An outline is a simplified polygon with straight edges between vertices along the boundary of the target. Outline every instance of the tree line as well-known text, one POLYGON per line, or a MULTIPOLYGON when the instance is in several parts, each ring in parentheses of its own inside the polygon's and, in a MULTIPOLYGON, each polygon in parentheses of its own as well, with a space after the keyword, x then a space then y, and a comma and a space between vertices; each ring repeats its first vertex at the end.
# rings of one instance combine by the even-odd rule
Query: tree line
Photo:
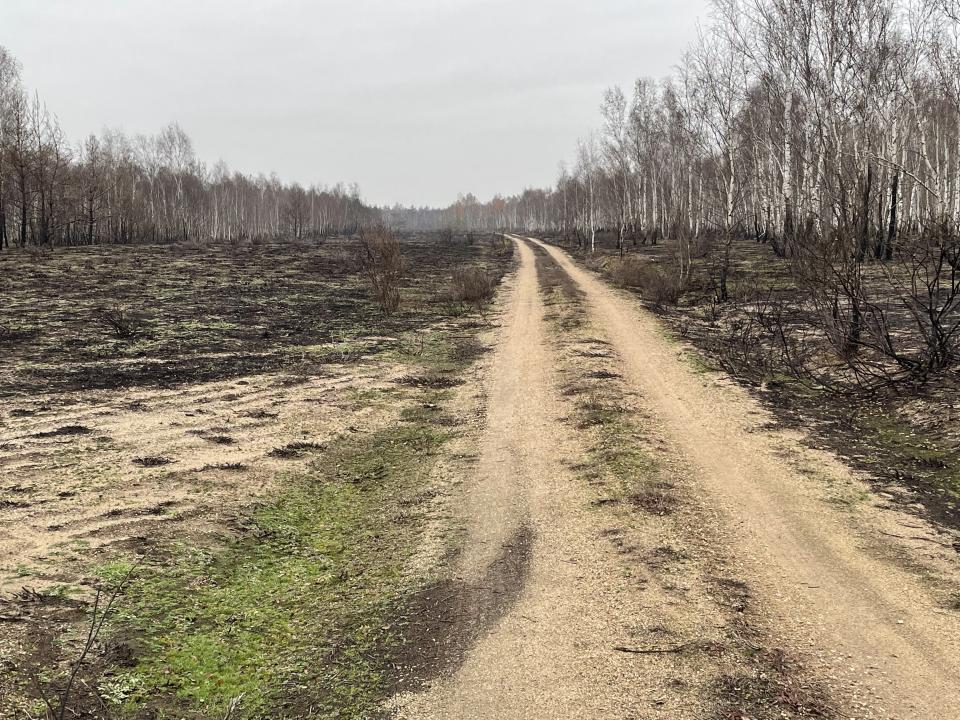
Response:
POLYGON ((638 79, 629 95, 616 86, 602 97, 600 127, 578 142, 573 166, 562 164, 555 186, 480 203, 470 194, 444 210, 393 209, 396 217, 409 224, 446 224, 460 227, 577 232, 589 240, 599 228, 612 229, 622 239, 656 242, 659 238, 695 235, 707 230, 753 234, 787 256, 801 234, 832 235, 864 222, 873 253, 888 254, 898 232, 915 231, 944 220, 960 223, 960 0, 714 0, 711 21, 681 58, 674 75, 663 80, 638 79))
POLYGON ((22 84, 19 62, 0 45, 0 250, 15 247, 111 243, 189 241, 318 236, 347 233, 379 219, 379 213, 362 202, 357 185, 326 187, 284 183, 275 175, 249 175, 230 171, 222 160, 210 167, 197 158, 192 141, 179 125, 172 123, 153 136, 130 137, 119 131, 107 130, 74 146, 65 136, 57 120, 38 96, 29 94, 22 84))
MULTIPOLYGON (((926 378, 960 359, 960 0, 713 0, 710 20, 681 58, 673 75, 660 81, 638 78, 629 94, 615 86, 603 93, 598 128, 577 143, 573 165, 561 164, 555 186, 481 203, 466 195, 444 210, 398 213, 407 222, 437 223, 468 229, 511 229, 573 237, 584 251, 595 251, 598 231, 613 237, 621 255, 632 245, 669 244, 668 260, 657 272, 664 297, 679 298, 697 268, 707 267, 717 303, 728 301, 732 249, 737 242, 766 243, 772 254, 788 262, 809 318, 769 331, 786 348, 790 337, 803 347, 807 330, 827 339, 860 383, 869 385, 895 378, 926 378)), ((787 347, 784 362, 800 371, 797 353, 787 347)))

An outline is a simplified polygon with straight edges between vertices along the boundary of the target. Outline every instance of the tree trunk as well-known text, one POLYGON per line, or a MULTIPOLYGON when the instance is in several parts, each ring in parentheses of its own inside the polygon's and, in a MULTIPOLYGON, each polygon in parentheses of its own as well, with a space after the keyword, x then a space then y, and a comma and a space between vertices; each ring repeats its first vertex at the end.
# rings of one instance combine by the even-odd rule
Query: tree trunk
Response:
POLYGON ((899 194, 899 171, 895 171, 891 180, 890 195, 889 219, 886 236, 884 242, 883 255, 882 259, 886 261, 892 260, 893 252, 897 238, 899 194))
POLYGON ((871 163, 868 163, 866 176, 863 188, 862 201, 860 212, 856 257, 858 263, 862 263, 865 259, 869 241, 870 215, 870 198, 872 189, 873 175, 873 168, 871 163))

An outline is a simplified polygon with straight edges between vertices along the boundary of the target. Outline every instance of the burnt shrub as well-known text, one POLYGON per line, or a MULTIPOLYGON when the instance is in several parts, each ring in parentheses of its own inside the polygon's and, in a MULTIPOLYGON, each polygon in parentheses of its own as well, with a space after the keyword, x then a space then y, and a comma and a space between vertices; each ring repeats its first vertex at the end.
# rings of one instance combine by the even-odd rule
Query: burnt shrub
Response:
POLYGON ((400 308, 401 301, 400 287, 406 268, 400 243, 393 233, 383 227, 378 227, 367 233, 361 239, 359 263, 368 280, 374 297, 385 315, 390 315, 400 308))
POLYGON ((142 319, 126 308, 118 306, 111 307, 101 307, 94 310, 93 315, 93 320, 102 327, 110 331, 113 336, 120 339, 131 339, 142 329, 142 319))
POLYGON ((615 259, 606 267, 606 272, 613 282, 621 287, 638 289, 643 299, 656 307, 667 305, 676 305, 687 289, 687 284, 678 264, 671 260, 660 262, 653 262, 633 256, 628 256, 621 259, 615 259))
POLYGON ((479 306, 492 299, 495 293, 498 282, 495 275, 480 267, 471 266, 458 268, 454 270, 451 283, 451 298, 455 301, 479 306))

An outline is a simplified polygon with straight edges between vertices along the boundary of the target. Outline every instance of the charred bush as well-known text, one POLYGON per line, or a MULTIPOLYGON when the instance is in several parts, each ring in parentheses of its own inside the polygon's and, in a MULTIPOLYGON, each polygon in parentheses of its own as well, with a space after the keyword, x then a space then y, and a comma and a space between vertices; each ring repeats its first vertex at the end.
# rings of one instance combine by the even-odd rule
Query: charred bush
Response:
POLYGON ((491 300, 495 293, 498 281, 495 275, 481 267, 472 266, 454 269, 451 284, 451 297, 454 301, 479 306, 491 300))
POLYGON ((401 300, 400 286, 405 274, 406 266, 399 241, 389 230, 381 226, 363 234, 360 239, 359 264, 370 285, 374 297, 385 315, 390 315, 400 308, 401 300))
POLYGON ((122 307, 102 307, 93 311, 93 319, 118 339, 131 339, 142 329, 142 320, 127 309, 122 307))
POLYGON ((656 263, 633 256, 628 256, 614 261, 608 268, 608 274, 615 283, 620 286, 639 290, 644 300, 656 307, 677 304, 687 289, 687 283, 678 265, 671 260, 656 263))
POLYGON ((494 254, 498 257, 510 257, 513 253, 513 243, 505 237, 501 235, 497 235, 492 238, 491 243, 494 254))

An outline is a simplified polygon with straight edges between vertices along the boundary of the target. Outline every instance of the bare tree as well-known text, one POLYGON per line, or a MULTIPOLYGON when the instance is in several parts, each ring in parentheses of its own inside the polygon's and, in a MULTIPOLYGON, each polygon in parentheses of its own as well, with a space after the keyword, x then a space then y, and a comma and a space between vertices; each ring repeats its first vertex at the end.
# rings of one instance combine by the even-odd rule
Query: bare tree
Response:
POLYGON ((603 120, 603 156, 608 176, 613 213, 617 220, 617 248, 622 257, 626 228, 631 214, 632 186, 629 145, 627 125, 627 101, 621 89, 615 86, 604 93, 601 109, 603 120))
POLYGON ((578 144, 576 173, 578 180, 584 189, 579 224, 585 235, 589 235, 590 243, 590 252, 595 252, 596 246, 597 214, 597 185, 598 167, 596 143, 596 137, 591 133, 586 140, 581 140, 578 144))
POLYGON ((9 236, 7 232, 7 220, 8 194, 12 189, 7 177, 7 170, 9 166, 10 150, 8 146, 9 139, 15 134, 12 126, 15 118, 14 105, 22 95, 20 84, 20 67, 17 61, 4 47, 0 46, 0 249, 9 248, 9 236))
POLYGON ((252 177, 230 172, 225 163, 218 162, 210 172, 197 158, 188 134, 174 122, 155 135, 130 138, 115 130, 88 137, 77 149, 70 146, 55 117, 36 95, 31 102, 21 86, 19 64, 0 46, 0 250, 11 246, 79 244, 218 239, 232 240, 243 237, 301 237, 353 233, 359 226, 379 222, 379 212, 363 204, 357 186, 284 185, 276 178, 252 177))

